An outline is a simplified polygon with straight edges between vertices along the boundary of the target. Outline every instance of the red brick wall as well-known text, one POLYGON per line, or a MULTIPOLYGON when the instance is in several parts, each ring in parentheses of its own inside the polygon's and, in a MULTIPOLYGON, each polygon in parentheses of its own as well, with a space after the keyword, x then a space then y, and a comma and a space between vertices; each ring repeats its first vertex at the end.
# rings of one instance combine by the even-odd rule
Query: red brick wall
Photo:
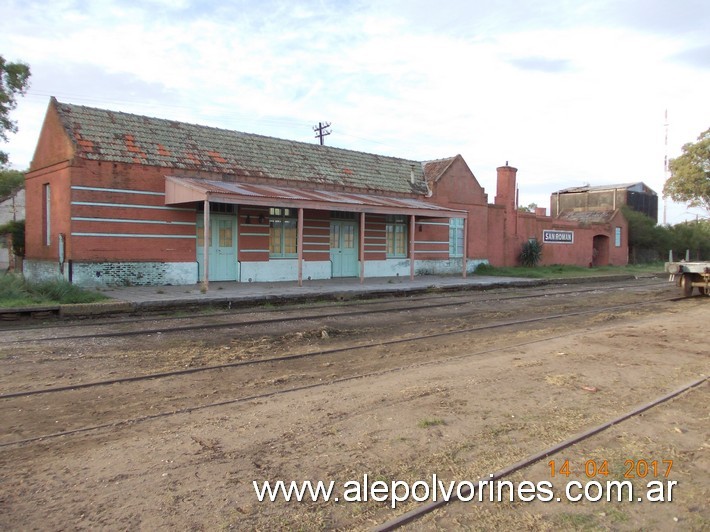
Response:
POLYGON ((494 204, 486 204, 487 196, 463 161, 456 160, 432 187, 434 193, 430 201, 444 207, 466 210, 468 214, 468 258, 488 259, 493 266, 517 266, 522 245, 531 237, 542 241, 542 232, 546 229, 574 230, 574 244, 548 244, 544 246, 542 264, 567 264, 587 266, 593 261, 594 237, 601 234, 609 238, 608 262, 617 266, 628 263, 628 225, 621 212, 617 213, 611 223, 583 226, 579 223, 556 220, 540 212, 536 214, 521 212, 516 209, 517 197, 516 187, 517 169, 507 166, 498 168, 497 182, 498 186, 494 204), (614 233, 617 226, 622 228, 622 246, 615 247, 614 233))
POLYGON ((449 258, 449 219, 425 219, 415 223, 415 232, 414 236, 415 244, 415 260, 445 260, 449 258))
POLYGON ((303 249, 303 257, 304 261, 326 261, 330 260, 330 214, 328 211, 317 211, 306 209, 304 210, 303 249))
MULTIPOLYGON (((487 195, 462 157, 457 157, 438 180, 430 184, 432 192, 431 202, 444 207, 459 210, 466 210, 468 214, 467 237, 467 253, 470 258, 488 258, 488 226, 487 205, 488 199, 487 195)), ((442 235, 437 233, 429 236, 433 239, 440 239, 442 235)), ((429 257, 417 256, 418 259, 427 258, 444 258, 440 254, 435 257, 429 257)), ((444 240, 448 240, 448 229, 444 240)))
POLYGON ((166 206, 164 195, 164 177, 167 169, 153 167, 79 160, 72 170, 71 189, 71 259, 79 261, 111 261, 115 260, 184 262, 196 260, 196 214, 194 205, 176 206, 166 206), (80 220, 76 218, 91 218, 94 220, 80 220), (98 220, 126 220, 122 221, 102 221, 98 220), (92 233, 100 236, 86 236, 92 233))
POLYGON ((386 260, 386 216, 381 214, 366 214, 365 221, 365 261, 380 260, 386 260))
POLYGON ((504 230, 505 226, 506 212, 503 206, 490 205, 487 210, 487 243, 488 257, 486 257, 493 266, 508 266, 506 252, 508 245, 504 230))
POLYGON ((239 207, 238 248, 238 260, 249 262, 267 261, 269 257, 269 210, 267 207, 249 206, 239 207))
POLYGON ((67 164, 60 164, 46 169, 28 173, 25 178, 26 196, 26 225, 25 232, 26 258, 38 260, 59 260, 58 236, 61 232, 66 235, 66 254, 70 251, 69 239, 70 227, 69 205, 70 191, 69 187, 70 177, 70 169, 67 164), (51 244, 47 247, 45 237, 45 212, 44 189, 45 184, 50 184, 50 200, 51 244))
MULTIPOLYGON (((565 264, 587 267, 593 262, 598 266, 609 265, 623 265, 628 263, 628 224, 619 211, 611 223, 602 223, 583 226, 574 222, 558 220, 547 216, 537 216, 531 213, 519 212, 511 214, 513 218, 517 218, 517 233, 507 236, 506 245, 496 249, 497 253, 488 258, 493 265, 508 266, 517 265, 522 245, 530 238, 534 238, 543 243, 543 230, 553 230, 574 231, 574 244, 548 243, 543 245, 542 265, 565 264), (602 235, 608 237, 608 259, 603 263, 593 260, 594 236, 602 235), (619 247, 615 247, 614 234, 617 226, 622 228, 622 241, 619 247)), ((497 213, 500 225, 500 208, 497 213)), ((491 208, 491 214, 496 211, 491 208)))
POLYGON ((30 173, 36 170, 45 169, 54 165, 71 160, 74 156, 74 148, 72 143, 66 134, 53 105, 50 103, 48 110, 45 116, 37 146, 30 167, 30 173))

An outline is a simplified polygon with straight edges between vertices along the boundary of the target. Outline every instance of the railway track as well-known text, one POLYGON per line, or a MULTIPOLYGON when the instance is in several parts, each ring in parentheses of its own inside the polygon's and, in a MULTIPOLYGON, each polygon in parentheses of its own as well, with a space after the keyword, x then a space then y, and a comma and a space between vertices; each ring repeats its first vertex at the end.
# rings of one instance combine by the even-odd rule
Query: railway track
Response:
MULTIPOLYGON (((34 526, 51 520, 59 504, 66 510, 60 524, 77 528, 120 522, 120 527, 209 525, 247 529, 273 529, 288 522, 299 528, 393 526, 390 505, 279 504, 260 507, 250 489, 252 479, 349 479, 365 473, 372 478, 424 479, 432 471, 470 480, 495 470, 500 479, 553 449, 550 443, 571 441, 578 431, 617 422, 637 404, 709 373, 698 335, 679 347, 678 317, 689 310, 705 316, 707 308, 692 298, 664 297, 675 291, 633 284, 614 294, 614 286, 542 291, 529 295, 477 293, 477 297, 422 297, 338 308, 344 311, 372 309, 382 312, 337 317, 343 328, 332 330, 330 338, 295 336, 294 331, 317 333, 333 310, 324 304, 314 320, 279 322, 283 309, 266 309, 268 314, 236 313, 240 322, 269 317, 264 327, 233 324, 233 328, 210 329, 202 336, 191 330, 173 334, 132 335, 94 339, 95 326, 45 329, 52 334, 80 338, 0 345, 2 395, 0 399, 0 470, 8 487, 0 497, 9 511, 34 526), (193 352, 199 353, 198 366, 185 367, 193 352), (421 420, 442 424, 422 429, 421 420), (162 356, 167 369, 150 359, 162 356), (403 312, 396 305, 422 307, 403 312)), ((414 508, 409 527, 470 522, 464 507, 452 505, 431 515, 414 508)), ((317 309, 290 308, 284 317, 296 318, 317 309)), ((148 320, 133 321, 135 328, 156 328, 148 320)), ((198 325, 165 318, 159 325, 198 325)), ((681 395, 698 404, 697 393, 689 391, 681 395)), ((220 319, 235 321, 234 313, 225 313, 220 319)), ((540 474, 540 463, 525 474, 540 474)), ((679 427, 694 435, 692 424, 679 427)))
MULTIPOLYGON (((592 292, 600 290, 619 290, 667 286, 667 281, 656 278, 640 278, 633 282, 617 281, 603 282, 596 280, 592 283, 556 284, 518 288, 490 288, 475 286, 476 290, 470 289, 413 295, 405 293, 384 298, 374 295, 373 299, 345 300, 335 302, 296 304, 286 303, 272 306, 268 300, 263 304, 247 308, 239 307, 225 311, 200 311, 198 318, 207 318, 232 317, 240 315, 282 313, 287 311, 343 308, 375 306, 390 302, 406 302, 464 299, 481 296, 481 302, 523 299, 530 297, 543 297, 553 295, 563 295, 592 292), (515 291, 523 290, 525 294, 513 295, 503 295, 515 291), (568 288, 576 285, 579 288, 568 288), (587 289, 583 287, 593 285, 587 289)), ((150 322, 154 323, 180 321, 196 317, 175 316, 176 312, 166 315, 148 315, 128 317, 115 316, 110 319, 53 319, 41 324, 29 324, 25 322, 19 325, 15 322, 0 322, 0 332, 16 332, 59 329, 83 328, 89 326, 111 326, 150 322)))
MULTIPOLYGON (((584 316, 590 316, 645 306, 652 306, 664 302, 687 301, 687 298, 665 298, 656 300, 582 310, 555 315, 548 315, 493 323, 402 338, 388 339, 364 344, 319 350, 314 352, 291 354, 189 369, 129 376, 84 383, 11 392, 0 395, 0 400, 7 409, 8 402, 41 396, 64 394, 116 385, 138 385, 155 380, 192 376, 199 373, 220 372, 238 369, 242 370, 268 366, 270 373, 277 374, 287 371, 283 366, 297 361, 330 358, 328 365, 343 365, 352 352, 365 351, 364 360, 378 356, 377 351, 398 344, 410 344, 414 346, 423 342, 437 341, 450 337, 480 333, 496 329, 534 325, 542 321, 557 321, 584 316)), ((381 370, 357 373, 357 366, 353 373, 329 379, 325 373, 310 375, 310 383, 287 387, 277 386, 263 392, 206 403, 192 404, 150 415, 109 421, 89 426, 31 436, 12 441, 1 442, 0 447, 23 444, 66 436, 70 436, 112 427, 120 427, 189 412, 260 399, 372 377, 422 366, 446 363, 456 359, 489 355, 508 349, 519 348, 561 337, 556 334, 520 343, 460 354, 443 356, 428 360, 418 360, 409 364, 389 366, 381 370)), ((127 397, 141 397, 141 389, 123 390, 123 395, 127 397)), ((109 394, 106 399, 115 400, 109 394)), ((235 384, 231 378, 226 380, 235 384)))
MULTIPOLYGON (((679 388, 655 398, 601 424, 584 431, 499 470, 480 481, 496 482, 540 461, 587 440, 596 435, 631 418, 639 415, 679 396, 700 387, 708 381, 709 377, 705 376, 685 384, 679 388)), ((374 527, 372 532, 389 532, 415 522, 434 511, 461 500, 471 500, 476 490, 477 483, 470 489, 467 485, 460 491, 461 499, 455 493, 453 497, 430 502, 421 505, 374 527)))
MULTIPOLYGON (((534 323, 549 320, 554 320, 598 313, 622 310, 631 307, 637 307, 640 303, 630 303, 597 309, 576 311, 563 314, 555 314, 517 320, 499 322, 491 324, 464 328, 448 331, 419 335, 411 337, 380 341, 350 346, 315 351, 304 353, 289 354, 273 357, 267 356, 260 358, 223 364, 211 365, 173 371, 149 373, 63 386, 4 393, 0 394, 0 400, 37 395, 42 395, 72 390, 173 377, 220 370, 297 360, 369 349, 391 345, 448 337, 475 332, 534 323)), ((640 305, 652 305, 664 302, 681 301, 686 298, 664 298, 645 302, 640 305)), ((94 338, 94 336, 83 337, 79 338, 94 338)), ((429 309, 430 307, 415 307, 429 309)))
POLYGON ((440 309, 467 305, 575 295, 631 289, 647 289, 667 286, 666 282, 652 282, 647 283, 596 285, 590 288, 555 290, 545 289, 538 293, 532 293, 510 296, 481 297, 470 292, 444 295, 423 296, 389 301, 369 301, 357 303, 355 311, 350 309, 353 304, 341 305, 310 305, 306 314, 303 308, 292 310, 283 308, 264 310, 258 308, 257 314, 277 312, 281 315, 275 318, 267 317, 257 319, 235 320, 230 319, 246 313, 222 312, 199 318, 167 317, 158 319, 150 318, 93 323, 76 323, 58 327, 51 325, 44 327, 26 327, 1 329, 7 333, 13 332, 19 335, 29 331, 32 337, 6 338, 0 339, 0 345, 6 344, 52 342, 63 340, 72 340, 127 337, 160 334, 171 334, 183 332, 253 327, 258 325, 281 324, 288 322, 313 321, 336 318, 343 318, 379 314, 407 312, 440 309), (54 330, 69 327, 99 327, 106 325, 115 330, 105 331, 97 330, 84 334, 69 335, 53 334, 54 330), (118 331, 114 328, 128 324, 135 324, 142 327, 134 329, 118 331), (157 322, 166 322, 165 326, 155 327, 144 327, 157 322), (36 336, 37 331, 44 331, 48 336, 36 336), (226 322, 214 320, 224 317, 231 318, 226 322), (294 315, 282 315, 290 313, 294 315))

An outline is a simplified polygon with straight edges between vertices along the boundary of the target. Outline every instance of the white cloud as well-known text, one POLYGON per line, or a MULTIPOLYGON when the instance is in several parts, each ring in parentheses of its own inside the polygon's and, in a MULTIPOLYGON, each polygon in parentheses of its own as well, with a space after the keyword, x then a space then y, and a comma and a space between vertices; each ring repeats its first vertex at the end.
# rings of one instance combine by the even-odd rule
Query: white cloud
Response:
MULTIPOLYGON (((550 191, 587 182, 598 184, 643 180, 658 192, 662 190, 664 145, 663 111, 670 109, 669 156, 679 155, 681 146, 709 127, 710 107, 705 94, 710 74, 701 52, 710 42, 698 29, 698 23, 668 13, 669 7, 656 3, 621 8, 614 2, 581 3, 494 1, 453 1, 441 6, 417 0, 403 2, 333 1, 202 2, 151 0, 129 4, 111 0, 38 2, 10 1, 0 25, 0 53, 10 60, 21 59, 33 66, 33 88, 14 114, 21 130, 5 148, 19 168, 29 163, 50 93, 68 101, 312 142, 312 124, 324 119, 333 123, 330 145, 417 159, 432 159, 461 153, 492 198, 496 167, 507 161, 520 168, 521 202, 547 205, 550 191), (658 28, 663 16, 673 24, 658 28)), ((680 12, 687 7, 681 0, 673 5, 680 12)))

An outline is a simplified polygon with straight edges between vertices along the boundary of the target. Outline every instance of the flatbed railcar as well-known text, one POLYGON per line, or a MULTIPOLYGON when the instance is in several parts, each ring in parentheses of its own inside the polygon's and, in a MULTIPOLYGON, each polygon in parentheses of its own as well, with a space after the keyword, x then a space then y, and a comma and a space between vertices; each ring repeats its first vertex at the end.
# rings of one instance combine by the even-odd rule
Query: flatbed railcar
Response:
POLYGON ((670 274, 669 282, 675 282, 681 289, 682 294, 686 297, 692 296, 693 288, 697 288, 701 295, 710 295, 710 262, 689 262, 682 261, 678 262, 669 262, 665 263, 665 271, 670 274))

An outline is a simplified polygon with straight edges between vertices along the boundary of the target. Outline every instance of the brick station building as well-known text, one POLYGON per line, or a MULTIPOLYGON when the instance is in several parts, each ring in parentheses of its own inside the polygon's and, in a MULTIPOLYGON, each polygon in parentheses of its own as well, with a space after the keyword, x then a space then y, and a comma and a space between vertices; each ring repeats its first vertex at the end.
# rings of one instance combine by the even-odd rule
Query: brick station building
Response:
POLYGON ((507 165, 498 169, 497 193, 493 205, 461 156, 432 161, 409 160, 62 103, 52 97, 26 181, 26 243, 25 276, 36 279, 62 277, 82 286, 188 284, 212 280, 249 282, 392 276, 457 273, 465 276, 479 264, 515 265, 522 244, 532 237, 544 242, 543 264, 625 264, 627 260, 627 223, 619 211, 608 211, 580 220, 563 212, 554 218, 545 215, 545 209, 525 214, 516 208, 516 169, 507 165))

